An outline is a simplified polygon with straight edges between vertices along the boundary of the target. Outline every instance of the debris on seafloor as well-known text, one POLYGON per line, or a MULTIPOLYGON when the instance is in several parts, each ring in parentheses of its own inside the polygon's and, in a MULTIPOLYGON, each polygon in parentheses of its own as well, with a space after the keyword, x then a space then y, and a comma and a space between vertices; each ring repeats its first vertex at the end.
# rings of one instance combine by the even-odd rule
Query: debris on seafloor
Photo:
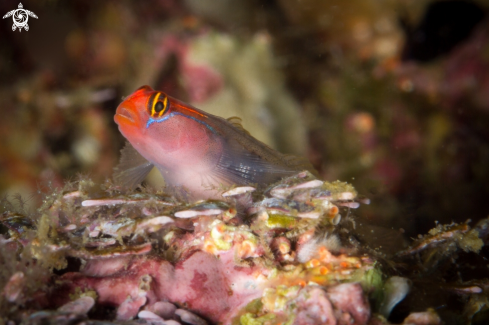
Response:
POLYGON ((475 229, 470 229, 468 222, 460 224, 453 223, 449 225, 438 225, 434 228, 430 230, 428 235, 420 237, 411 247, 403 251, 397 253, 401 256, 418 253, 422 251, 429 251, 429 248, 435 248, 435 250, 439 250, 440 245, 446 244, 446 249, 445 254, 451 246, 453 248, 458 247, 467 252, 470 251, 478 252, 483 245, 483 241, 479 237, 479 232, 475 229))
MULTIPOLYGON (((0 241, 3 270, 0 275, 0 283, 3 288, 0 303, 3 321, 34 324, 97 324, 102 319, 108 324, 301 324, 386 324, 391 310, 409 293, 409 280, 399 276, 386 277, 374 254, 368 254, 368 250, 342 243, 343 223, 348 223, 347 212, 360 201, 354 188, 346 183, 320 181, 308 172, 302 172, 271 185, 264 192, 249 186, 232 188, 225 192, 226 200, 211 200, 188 203, 169 196, 162 192, 140 187, 136 192, 127 192, 107 182, 98 189, 92 182, 84 180, 47 196, 37 214, 32 216, 20 211, 10 211, 2 214, 0 221, 6 230, 0 241)), ((440 319, 433 310, 413 312, 408 317, 413 324, 426 324, 425 320, 440 319)), ((429 238, 448 238, 454 229, 442 226, 425 241, 424 247, 440 242, 429 238)), ((420 250, 420 244, 404 253, 420 250)))

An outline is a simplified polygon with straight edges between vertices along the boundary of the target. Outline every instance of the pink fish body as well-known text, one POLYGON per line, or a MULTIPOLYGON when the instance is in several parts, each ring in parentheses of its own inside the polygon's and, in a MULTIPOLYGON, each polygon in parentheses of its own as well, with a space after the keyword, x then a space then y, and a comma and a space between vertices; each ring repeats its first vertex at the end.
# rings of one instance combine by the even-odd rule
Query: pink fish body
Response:
POLYGON ((303 170, 312 170, 312 166, 307 161, 279 153, 254 138, 240 126, 237 118, 226 119, 209 114, 169 96, 162 92, 153 90, 148 86, 143 86, 130 95, 118 106, 114 119, 120 131, 130 144, 123 149, 121 160, 115 175, 115 180, 123 185, 133 187, 140 183, 154 166, 159 170, 168 185, 185 188, 193 198, 221 198, 219 193, 225 188, 234 185, 247 185, 262 186, 303 170))

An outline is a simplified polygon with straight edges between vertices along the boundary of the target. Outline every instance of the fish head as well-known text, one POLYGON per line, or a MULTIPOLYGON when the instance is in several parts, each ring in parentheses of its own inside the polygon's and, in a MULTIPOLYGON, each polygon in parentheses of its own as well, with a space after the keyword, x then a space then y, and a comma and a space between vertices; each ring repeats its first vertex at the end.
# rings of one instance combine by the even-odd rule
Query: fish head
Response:
POLYGON ((143 86, 129 96, 118 106, 114 119, 123 135, 142 156, 158 167, 164 166, 168 169, 173 169, 177 166, 185 166, 193 160, 208 158, 210 153, 216 150, 209 150, 215 147, 215 129, 210 126, 207 114, 160 91, 156 91, 148 86, 143 86))

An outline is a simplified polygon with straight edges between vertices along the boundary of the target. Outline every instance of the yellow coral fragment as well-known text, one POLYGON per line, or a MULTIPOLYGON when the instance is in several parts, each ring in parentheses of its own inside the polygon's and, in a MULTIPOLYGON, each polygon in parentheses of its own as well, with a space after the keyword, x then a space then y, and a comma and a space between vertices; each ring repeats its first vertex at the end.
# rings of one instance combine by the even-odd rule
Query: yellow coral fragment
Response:
POLYGON ((286 229, 292 228, 296 225, 297 221, 296 218, 290 216, 279 214, 270 214, 268 219, 267 222, 267 226, 270 228, 288 228, 286 229))
POLYGON ((300 285, 290 286, 280 285, 275 288, 266 288, 263 295, 262 302, 265 310, 272 312, 284 311, 288 308, 287 303, 290 299, 295 297, 299 291, 301 287, 300 285))
POLYGON ((252 314, 250 313, 246 313, 240 317, 240 324, 243 325, 262 325, 271 321, 275 319, 275 315, 270 313, 262 316, 260 317, 256 317, 252 314))
POLYGON ((211 237, 214 241, 214 243, 219 250, 227 250, 231 249, 234 236, 235 227, 228 226, 218 220, 217 220, 212 223, 211 237))

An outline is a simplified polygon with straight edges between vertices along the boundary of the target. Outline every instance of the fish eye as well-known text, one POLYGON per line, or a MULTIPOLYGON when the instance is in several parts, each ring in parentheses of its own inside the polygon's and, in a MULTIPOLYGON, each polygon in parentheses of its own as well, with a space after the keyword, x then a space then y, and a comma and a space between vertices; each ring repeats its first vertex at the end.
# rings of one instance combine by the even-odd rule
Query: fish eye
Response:
POLYGON ((160 113, 163 110, 164 106, 162 102, 160 101, 158 101, 155 106, 155 111, 156 113, 160 113))
POLYGON ((147 108, 150 115, 154 118, 158 118, 162 116, 168 109, 170 104, 168 97, 164 94, 160 92, 154 92, 150 97, 148 100, 147 104, 147 108))

